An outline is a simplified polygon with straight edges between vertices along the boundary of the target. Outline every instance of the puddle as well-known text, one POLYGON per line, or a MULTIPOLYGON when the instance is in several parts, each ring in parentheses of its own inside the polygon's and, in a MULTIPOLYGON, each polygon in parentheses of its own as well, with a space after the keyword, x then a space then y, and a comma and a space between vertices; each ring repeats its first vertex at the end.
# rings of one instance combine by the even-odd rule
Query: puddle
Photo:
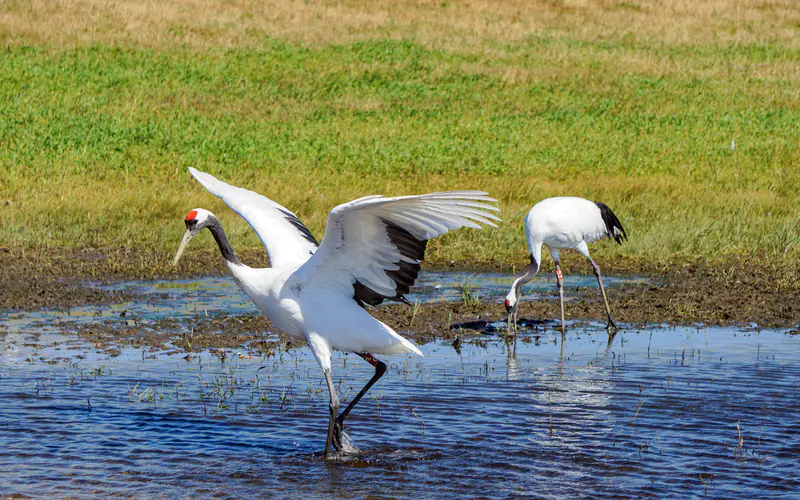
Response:
MULTIPOLYGON (((73 330, 79 326, 111 320, 120 326, 147 324, 166 318, 177 320, 220 313, 232 316, 261 314, 257 308, 229 277, 208 277, 189 280, 176 280, 148 282, 126 282, 96 286, 108 290, 129 292, 143 298, 135 302, 124 302, 112 305, 75 307, 68 310, 47 310, 30 312, 0 311, 0 333, 34 333, 38 335, 73 330)), ((507 293, 514 278, 506 274, 449 272, 422 272, 408 299, 412 302, 437 303, 462 300, 462 287, 467 285, 475 297, 496 299, 500 311, 502 299, 507 293)), ((551 275, 540 275, 525 287, 524 300, 541 299, 542 294, 552 300, 555 283, 551 275)), ((565 276, 566 288, 572 292, 597 294, 597 283, 594 276, 565 276)), ((603 280, 610 287, 649 282, 645 277, 608 277, 603 280)))
MULTIPOLYGON (((318 367, 307 349, 293 349, 268 358, 230 356, 224 363, 207 352, 188 358, 126 348, 111 359, 71 336, 53 335, 10 348, 9 335, 0 335, 0 475, 3 493, 36 496, 203 496, 350 497, 541 497, 648 496, 682 498, 689 496, 796 498, 800 487, 800 337, 773 330, 662 328, 620 332, 608 352, 601 324, 570 333, 562 355, 557 337, 523 337, 517 344, 516 358, 508 358, 505 344, 492 335, 461 343, 460 354, 446 341, 421 346, 426 357, 390 357, 388 374, 370 391, 348 421, 349 433, 362 452, 358 459, 328 464, 315 457, 323 445, 327 419, 327 392, 318 367)), ((334 379, 343 398, 349 399, 371 375, 371 367, 355 356, 334 355, 334 379)), ((211 300, 196 288, 198 300, 211 300)))
MULTIPOLYGON (((438 272, 422 271, 419 276, 411 292, 407 296, 411 302, 416 301, 431 303, 461 300, 461 287, 467 286, 481 298, 501 298, 507 294, 514 279, 511 274, 489 273, 471 273, 460 271, 448 271, 438 272)), ((177 280, 146 282, 124 282, 104 287, 110 290, 128 291, 144 295, 152 294, 157 292, 166 293, 173 297, 177 295, 190 299, 199 300, 210 295, 218 300, 227 297, 249 302, 246 296, 229 277, 212 277, 187 280, 177 280)), ((531 300, 544 291, 549 294, 555 289, 555 278, 543 272, 524 287, 526 299, 531 300)), ((597 289, 597 281, 593 275, 566 275, 565 280, 565 287, 579 290, 584 289, 597 289)), ((638 284, 653 281, 648 278, 636 276, 624 277, 613 276, 602 279, 611 287, 626 284, 638 284)), ((202 305, 214 305, 213 301, 202 305)))

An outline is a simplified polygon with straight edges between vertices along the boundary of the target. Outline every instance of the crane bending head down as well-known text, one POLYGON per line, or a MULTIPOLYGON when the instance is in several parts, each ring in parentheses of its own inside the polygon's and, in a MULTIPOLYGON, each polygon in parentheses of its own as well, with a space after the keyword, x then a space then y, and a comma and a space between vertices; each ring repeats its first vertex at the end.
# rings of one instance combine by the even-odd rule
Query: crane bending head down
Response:
POLYGON ((609 238, 620 244, 627 239, 627 234, 619 219, 608 206, 601 202, 595 202, 576 197, 555 197, 546 199, 533 206, 526 217, 524 226, 531 263, 526 273, 515 280, 505 299, 504 305, 508 313, 509 325, 516 320, 522 286, 533 278, 537 273, 541 264, 542 246, 547 247, 555 263, 555 272, 560 298, 562 336, 565 332, 563 285, 563 276, 560 266, 560 250, 573 249, 585 257, 591 264, 602 294, 608 320, 609 331, 617 328, 613 320, 598 266, 590 256, 588 244, 603 238, 609 238))

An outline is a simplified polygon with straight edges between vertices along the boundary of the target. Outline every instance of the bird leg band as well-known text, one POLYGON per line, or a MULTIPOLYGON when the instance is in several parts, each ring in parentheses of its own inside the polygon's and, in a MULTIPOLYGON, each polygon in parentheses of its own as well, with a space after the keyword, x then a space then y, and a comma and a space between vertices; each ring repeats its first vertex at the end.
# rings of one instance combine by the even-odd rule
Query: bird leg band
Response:
POLYGON ((380 361, 369 353, 359 353, 359 356, 369 363, 373 366, 377 366, 377 364, 381 362, 380 361))
POLYGON ((563 275, 560 269, 556 269, 556 271, 555 273, 559 281, 563 281, 563 275))

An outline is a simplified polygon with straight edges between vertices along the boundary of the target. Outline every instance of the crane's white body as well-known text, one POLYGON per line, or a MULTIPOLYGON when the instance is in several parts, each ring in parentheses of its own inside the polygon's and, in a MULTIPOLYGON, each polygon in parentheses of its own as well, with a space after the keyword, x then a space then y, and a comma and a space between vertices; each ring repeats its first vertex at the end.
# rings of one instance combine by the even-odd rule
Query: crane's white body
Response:
POLYGON ((537 265, 537 270, 541 263, 541 253, 542 245, 546 246, 556 261, 559 257, 559 251, 565 249, 574 249, 588 258, 588 244, 608 236, 606 226, 601 214, 601 210, 596 203, 582 198, 574 197, 555 197, 543 200, 532 207, 526 217, 524 225, 528 248, 537 265))
POLYGON ((271 320, 276 327, 293 338, 306 340, 323 371, 330 395, 330 416, 325 453, 327 459, 331 447, 340 451, 343 420, 365 393, 386 372, 386 365, 371 354, 422 353, 417 347, 365 311, 364 304, 376 305, 385 300, 402 300, 416 279, 428 240, 454 229, 467 226, 480 229, 482 224, 494 226, 496 207, 487 203, 496 201, 477 191, 459 191, 390 198, 370 196, 337 206, 329 214, 324 237, 320 244, 292 212, 263 196, 223 182, 206 173, 190 168, 191 174, 210 192, 219 197, 253 227, 267 250, 272 267, 265 269, 251 268, 241 263, 229 243, 219 220, 206 210, 198 208, 188 212, 185 221, 187 229, 174 260, 177 264, 186 245, 203 228, 211 230, 233 278, 249 297, 271 320), (375 367, 375 375, 351 401, 342 413, 338 414, 339 402, 331 375, 332 350, 356 353, 375 367))
POLYGON ((423 355, 416 346, 398 334, 391 328, 373 317, 353 300, 352 291, 348 297, 324 286, 304 286, 295 275, 296 269, 253 268, 226 262, 233 278, 240 287, 279 330, 296 340, 307 340, 323 369, 330 368, 331 350, 347 352, 366 352, 378 354, 399 354, 410 352, 423 355))
POLYGON ((388 223, 421 242, 463 226, 481 229, 480 223, 491 225, 498 219, 492 212, 498 209, 486 203, 495 201, 479 191, 459 191, 390 198, 368 196, 338 206, 330 212, 324 237, 319 246, 306 227, 287 209, 257 193, 231 185, 190 167, 191 174, 210 192, 220 198, 251 225, 267 249, 272 267, 264 269, 252 268, 237 262, 226 262, 233 278, 255 304, 267 315, 277 328, 293 338, 307 340, 314 355, 324 371, 330 371, 332 350, 361 353, 394 354, 409 352, 422 355, 419 349, 388 326, 373 317, 354 300, 354 283, 358 281, 372 292, 388 298, 397 295, 398 284, 387 272, 402 271, 403 263, 418 264, 418 260, 409 255, 403 241, 393 241, 388 223))

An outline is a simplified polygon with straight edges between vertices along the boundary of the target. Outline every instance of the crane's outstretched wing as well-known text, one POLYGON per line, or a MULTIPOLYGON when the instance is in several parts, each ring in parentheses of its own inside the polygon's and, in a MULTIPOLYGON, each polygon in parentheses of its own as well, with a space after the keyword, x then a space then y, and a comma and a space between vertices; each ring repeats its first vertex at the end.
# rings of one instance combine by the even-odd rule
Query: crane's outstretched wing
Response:
POLYGON ((357 303, 376 305, 387 299, 403 301, 418 275, 428 240, 460 227, 482 228, 480 223, 495 227, 494 221, 500 220, 493 212, 499 211, 498 207, 488 204, 496 201, 480 191, 455 191, 390 198, 370 196, 340 205, 330 212, 324 237, 318 250, 295 274, 298 283, 339 289, 346 294, 350 286, 357 303))
POLYGON ((190 167, 189 171, 209 192, 223 200, 228 207, 245 219, 257 234, 269 254, 270 262, 273 267, 281 267, 302 264, 315 252, 319 244, 307 227, 290 211, 262 195, 245 189, 230 185, 217 179, 209 174, 190 167))

